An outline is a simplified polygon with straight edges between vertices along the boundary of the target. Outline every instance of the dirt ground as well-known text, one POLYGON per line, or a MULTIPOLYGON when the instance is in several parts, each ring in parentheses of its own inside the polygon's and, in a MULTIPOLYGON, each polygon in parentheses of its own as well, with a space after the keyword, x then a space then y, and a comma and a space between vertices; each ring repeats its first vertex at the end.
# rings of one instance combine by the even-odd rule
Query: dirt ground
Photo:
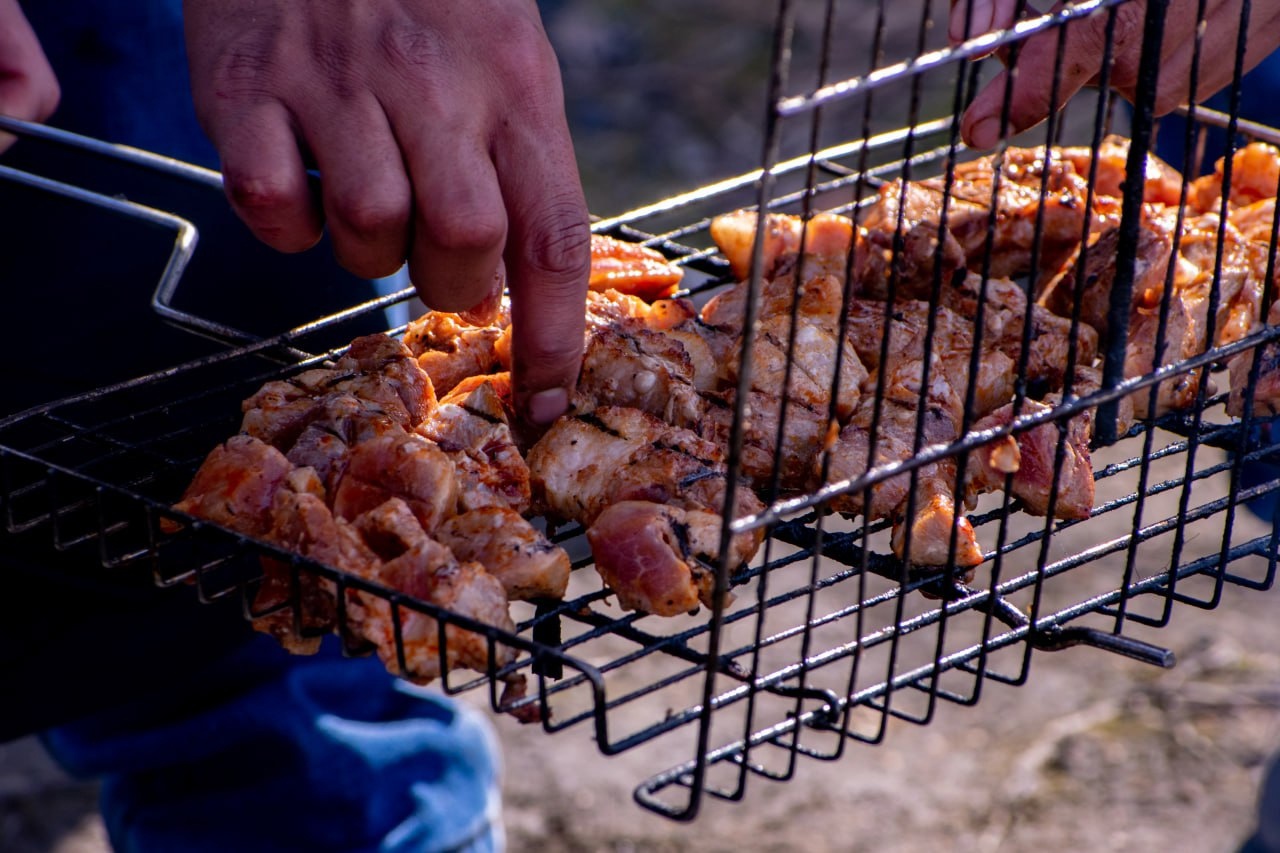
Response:
MULTIPOLYGON (((801 760, 789 783, 751 778, 741 803, 706 798, 695 823, 669 821, 634 804, 633 791, 642 780, 692 757, 683 731, 613 757, 601 756, 587 722, 551 736, 505 717, 493 719, 505 750, 505 824, 513 851, 878 851, 1057 851, 1230 853, 1252 830, 1258 782, 1269 756, 1280 749, 1280 589, 1263 592, 1227 586, 1216 610, 1179 605, 1163 630, 1132 626, 1129 632, 1173 651, 1178 665, 1169 671, 1086 647, 1034 655, 1028 684, 1013 688, 988 681, 973 708, 943 702, 927 727, 894 720, 880 746, 850 742, 841 761, 801 760)), ((565 62, 569 110, 592 208, 608 213, 759 165, 762 87, 773 15, 730 0, 649 2, 641 18, 633 1, 556 3, 548 26, 565 62)), ((0 748, 0 850, 12 853, 100 853, 108 848, 94 805, 96 787, 65 778, 30 739, 0 748)), ((1064 602, 1093 593, 1097 577, 1120 578, 1123 553, 1098 560, 1089 572, 1070 572, 1054 591, 1064 602)), ((1127 533, 1131 517, 1120 511, 1091 526, 1086 547, 1127 533)), ((628 666, 620 677, 633 686, 657 677, 668 663, 650 657, 628 666)), ((665 697, 632 703, 618 713, 631 722, 662 719, 665 697)), ((1266 528, 1246 512, 1235 516, 1235 542, 1261 535, 1266 528)), ((888 45, 910 53, 913 26, 888 45)), ((891 13, 918 21, 919 9, 890 3, 891 13)), ((859 21, 845 16, 841 37, 857 37, 859 21)), ((626 648, 605 643, 605 659, 626 648)))

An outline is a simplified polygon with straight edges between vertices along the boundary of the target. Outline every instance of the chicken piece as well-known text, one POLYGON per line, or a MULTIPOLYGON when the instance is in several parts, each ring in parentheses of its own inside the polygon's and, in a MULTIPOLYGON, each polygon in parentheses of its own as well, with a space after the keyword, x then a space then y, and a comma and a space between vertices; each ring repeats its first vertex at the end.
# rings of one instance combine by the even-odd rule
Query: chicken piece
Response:
MULTIPOLYGON (((1061 274, 1044 285, 1037 302, 1063 318, 1072 318, 1078 304, 1079 319, 1101 335, 1107 332, 1112 284, 1116 274, 1116 261, 1120 236, 1118 227, 1095 235, 1084 252, 1083 287, 1076 287, 1081 251, 1074 253, 1061 274)), ((1139 232, 1133 277, 1133 293, 1149 300, 1146 294, 1163 292, 1174 239, 1169 222, 1152 208, 1147 208, 1139 232)))
MULTIPOLYGON (((1174 284, 1194 303, 1197 319, 1203 314, 1202 329, 1198 333, 1195 354, 1202 352, 1210 339, 1213 345, 1223 345, 1242 339, 1262 316, 1262 304, 1265 279, 1265 261, 1260 270, 1255 269, 1256 256, 1253 244, 1246 240, 1230 222, 1222 222, 1216 214, 1206 214, 1188 221, 1179 245, 1180 257, 1195 267, 1196 272, 1188 282, 1179 275, 1174 284), (1213 318, 1208 317, 1208 301, 1215 281, 1216 268, 1217 312, 1213 318), (1211 318, 1213 333, 1209 336, 1208 325, 1211 318)), ((1181 265, 1178 270, 1180 274, 1188 267, 1181 265)))
MULTIPOLYGON (((1246 350, 1232 357, 1229 362, 1230 395, 1227 404, 1227 412, 1236 417, 1243 417, 1245 409, 1245 395, 1254 366, 1254 360, 1258 363, 1251 408, 1253 417, 1267 417, 1280 413, 1280 342, 1271 342, 1246 350)), ((1266 320, 1268 325, 1280 325, 1280 300, 1272 304, 1266 320)), ((1263 326, 1259 323, 1253 331, 1261 331, 1263 326)))
POLYGON ((482 386, 487 385, 492 394, 488 399, 497 401, 501 407, 501 411, 486 411, 489 416, 496 418, 500 415, 510 423, 514 411, 512 407, 512 393, 510 372, 503 372, 469 377, 455 385, 451 391, 439 399, 441 404, 447 403, 457 405, 463 404, 471 394, 482 386))
POLYGON ((457 403, 442 403, 429 419, 419 427, 419 433, 434 442, 453 463, 457 482, 457 505, 459 512, 491 506, 510 508, 518 513, 526 511, 530 504, 529 471, 506 419, 505 409, 493 386, 484 382, 457 403))
MULTIPOLYGON (((938 407, 920 405, 918 400, 907 402, 887 397, 882 401, 878 429, 873 434, 871 427, 874 411, 874 399, 868 395, 850 423, 842 429, 830 451, 829 482, 859 479, 871 469, 905 461, 914 455, 916 428, 921 428, 921 447, 950 443, 957 438, 957 426, 946 411, 938 407), (874 434, 875 456, 871 457, 874 434)), ((868 520, 888 517, 905 504, 911 488, 911 474, 901 473, 884 479, 870 487, 870 505, 865 504, 864 489, 855 490, 835 499, 831 506, 844 514, 863 514, 868 520)))
POLYGON ((351 523, 361 536, 364 543, 384 562, 398 557, 415 545, 430 537, 413 511, 405 501, 397 497, 393 497, 356 516, 351 523))
MULTIPOLYGON (((1117 135, 1109 135, 1103 139, 1097 150, 1094 190, 1096 194, 1117 199, 1122 198, 1131 140, 1117 135)), ((1149 151, 1144 162, 1144 187, 1143 200, 1175 207, 1180 204, 1183 180, 1181 173, 1149 151)), ((1079 176, 1087 179, 1094 156, 1093 148, 1082 146, 1058 148, 1059 156, 1071 163, 1079 176)))
POLYGON ((359 442, 384 434, 404 431, 399 421, 384 414, 380 408, 344 391, 331 393, 321 398, 312 410, 310 422, 288 447, 286 456, 296 467, 311 467, 316 471, 328 494, 332 494, 347 467, 351 447, 359 442))
MULTIPOLYGON (((857 269, 857 276, 863 295, 883 300, 889 298, 891 288, 894 298, 926 298, 932 292, 935 270, 940 281, 946 281, 966 263, 966 252, 949 227, 943 227, 943 205, 945 194, 935 186, 897 180, 881 186, 878 201, 863 212, 860 224, 867 249, 865 265, 857 269)), ((948 226, 957 221, 973 221, 988 215, 986 206, 952 198, 946 213, 948 226)))
MULTIPOLYGON (((1253 326, 1261 310, 1262 280, 1251 276, 1252 253, 1247 242, 1227 223, 1220 229, 1217 215, 1207 214, 1187 220, 1178 247, 1172 289, 1166 297, 1163 284, 1136 290, 1130 320, 1125 366, 1125 378, 1147 375, 1158 366, 1173 364, 1203 353, 1209 345, 1237 340, 1253 326), (1209 299, 1216 286, 1217 312, 1210 318, 1209 299), (1166 315, 1164 340, 1158 340, 1161 311, 1166 315), (1219 264, 1219 242, 1222 250, 1219 264)), ((1155 416, 1194 405, 1204 368, 1180 373, 1159 384, 1153 411, 1149 392, 1139 392, 1133 396, 1138 417, 1155 416)), ((1172 230, 1172 213, 1166 213, 1163 226, 1172 230)))
MULTIPOLYGON (((373 334, 357 338, 351 344, 346 354, 335 363, 337 373, 352 373, 353 377, 332 384, 331 391, 349 391, 368 401, 379 402, 385 399, 385 391, 369 383, 375 380, 381 386, 385 386, 396 394, 403 406, 409 426, 417 426, 436 406, 436 392, 429 375, 421 369, 414 356, 404 343, 385 334, 373 334)), ((385 405, 389 413, 394 405, 385 405)))
POLYGON ((683 342, 678 338, 642 327, 636 327, 625 331, 613 326, 602 326, 589 332, 583 364, 573 401, 575 412, 587 413, 602 405, 626 406, 651 413, 676 426, 693 427, 701 421, 706 404, 694 383, 696 370, 683 342))
POLYGON ((593 234, 591 238, 591 262, 589 286, 592 291, 602 291, 611 289, 649 301, 669 296, 678 288, 683 276, 683 269, 669 261, 658 252, 638 243, 619 240, 605 235, 593 234))
MULTIPOLYGON (((766 215, 761 278, 770 278, 775 275, 778 262, 790 256, 806 254, 827 258, 839 258, 842 265, 855 243, 853 221, 837 214, 818 213, 807 221, 798 216, 771 213, 766 215)), ((759 216, 756 210, 744 209, 713 218, 710 227, 711 236, 728 262, 735 278, 742 282, 749 278, 759 216)))
MULTIPOLYGON (((323 488, 313 469, 299 468, 291 473, 275 494, 271 511, 272 525, 266 538, 283 549, 338 570, 359 576, 367 576, 375 570, 379 559, 364 543, 353 526, 334 517, 324 501, 323 488)), ((335 627, 337 617, 336 586, 332 581, 314 572, 297 571, 297 596, 294 600, 294 572, 288 565, 275 559, 263 558, 264 579, 255 596, 253 607, 254 612, 273 611, 252 620, 255 629, 274 636, 286 650, 296 654, 312 654, 318 650, 322 635, 335 627), (292 600, 297 608, 275 609, 292 600)))
POLYGON ((950 458, 922 467, 917 474, 917 485, 912 500, 903 504, 895 515, 891 546, 896 556, 912 565, 933 566, 953 565, 968 568, 979 565, 984 558, 971 522, 957 511, 955 498, 956 486, 956 459, 950 458))
POLYGON ((357 443, 351 450, 346 470, 333 491, 332 504, 335 515, 350 520, 394 497, 403 499, 427 532, 432 531, 446 518, 455 514, 458 503, 459 484, 453 461, 438 445, 422 436, 405 432, 392 432, 357 443))
POLYGON ((269 381, 242 403, 241 432, 278 447, 288 448, 323 407, 323 398, 331 389, 331 385, 339 375, 337 371, 330 369, 311 369, 287 379, 269 381))
POLYGON ((983 354, 979 377, 980 398, 988 401, 977 405, 977 414, 984 413, 1007 401, 1012 391, 1004 392, 998 379, 1001 371, 1008 368, 1010 377, 1015 376, 1021 363, 1021 375, 1029 381, 1044 383, 1051 388, 1060 388, 1063 382, 1074 338, 1077 364, 1089 364, 1097 354, 1098 334, 1091 326, 1077 324, 1073 336, 1072 321, 1039 305, 1031 306, 1031 324, 1027 352, 1023 353, 1023 329, 1027 318, 1026 295, 1021 286, 1007 279, 991 278, 984 283, 979 275, 971 273, 962 280, 955 280, 942 290, 942 304, 970 321, 976 321, 978 300, 983 302, 983 335, 980 343, 983 354), (995 352, 1002 353, 1010 362, 992 358, 995 352))
MULTIPOLYGON (((844 269, 832 271, 830 262, 822 256, 807 255, 781 258, 775 276, 761 280, 757 304, 757 318, 789 317, 793 310, 800 316, 823 321, 833 327, 837 324, 844 305, 844 269)), ((701 314, 702 322, 735 338, 742 333, 746 306, 751 294, 751 282, 743 281, 718 294, 708 301, 701 314)))
MULTIPOLYGON (((825 270, 818 256, 782 258, 775 278, 762 281, 757 330, 750 355, 751 390, 780 396, 785 388, 788 398, 815 411, 826 411, 833 399, 839 417, 846 420, 856 407, 867 372, 847 338, 840 338, 843 281, 825 270)), ((703 322, 740 341, 751 284, 744 282, 714 298, 703 310, 703 322)), ((736 353, 728 363, 727 381, 736 384, 740 367, 740 354, 736 353)))
MULTIPOLYGON (((989 275, 1008 278, 1031 272, 1033 253, 1038 259, 1038 266, 1055 265, 1073 250, 1085 234, 1087 213, 1090 231, 1118 222, 1118 207, 1108 199, 1095 199, 1094 210, 1088 210, 1088 187, 1071 163, 1055 151, 1042 148, 1013 148, 996 157, 956 165, 950 188, 955 213, 948 211, 947 226, 964 250, 970 270, 982 271, 990 245, 989 275), (1041 245, 1034 251, 1038 228, 1041 245), (998 162, 1000 170, 998 184, 995 169, 998 162)), ((948 187, 944 179, 937 178, 919 182, 941 193, 948 187)))
MULTIPOLYGON (((1232 206, 1246 206, 1268 198, 1275 198, 1280 181, 1280 149, 1266 143, 1254 142, 1237 149, 1232 156, 1232 171, 1229 201, 1232 206)), ((1192 184, 1188 202, 1193 209, 1205 213, 1220 213, 1225 163, 1225 157, 1217 160, 1214 173, 1196 179, 1192 184)))
MULTIPOLYGON (((398 610, 400 647, 405 659, 402 669, 397 650, 396 617, 391 603, 383 598, 355 592, 349 609, 352 623, 362 637, 374 644, 377 654, 389 671, 420 684, 430 682, 444 673, 461 667, 483 672, 504 666, 514 660, 514 649, 497 643, 491 659, 488 640, 482 635, 450 623, 444 628, 444 646, 442 650, 440 625, 435 617, 402 605, 398 610)), ((397 557, 381 565, 372 579, 388 588, 506 632, 514 632, 514 624, 508 613, 508 602, 502 584, 475 562, 459 562, 448 548, 424 536, 397 557)))
MULTIPOLYGON (((827 413, 815 411, 793 400, 787 403, 785 425, 782 420, 782 402, 779 396, 751 390, 745 410, 740 463, 741 470, 759 490, 771 484, 776 471, 778 489, 785 491, 807 490, 812 484, 817 472, 818 455, 829 432, 827 413)), ((709 397, 705 417, 697 426, 698 434, 722 448, 728 448, 731 440, 736 392, 729 388, 721 394, 709 397)))
MULTIPOLYGON (((879 370, 887 377, 878 385, 870 379, 864 384, 869 395, 875 387, 883 386, 882 393, 908 405, 918 405, 924 372, 926 344, 930 351, 930 400, 944 408, 954 423, 960 423, 964 411, 973 345, 972 322, 943 306, 933 309, 927 302, 905 301, 896 304, 889 317, 887 350, 882 350, 885 334, 885 304, 855 298, 851 303, 848 323, 849 335, 863 361, 873 370, 879 370), (880 370, 882 354, 887 357, 884 369, 880 370)), ((1006 402, 1012 394, 1016 373, 1013 360, 993 344, 982 351, 973 390, 972 414, 980 415, 1006 402)))
MULTIPOLYGON (((1055 466, 1061 433, 1055 423, 1047 422, 1011 436, 1016 445, 1016 454, 1011 454, 1006 445, 998 444, 992 449, 980 448, 969 455, 965 500, 972 506, 978 494, 1004 488, 1007 474, 1012 474, 1011 493, 1022 501, 1025 509, 1033 515, 1045 516, 1049 513, 1050 493, 1056 482, 1057 492, 1052 508, 1054 517, 1062 519, 1082 519, 1090 516, 1094 503, 1095 483, 1089 447, 1092 425, 1092 410, 1087 410, 1071 420, 1063 442, 1063 454, 1060 465, 1055 466)), ((1013 420, 1013 404, 1011 403, 989 414, 973 425, 975 431, 1005 426, 1013 420)), ((1030 415, 1049 410, 1051 404, 1029 399, 1023 401, 1022 415, 1030 415)))
MULTIPOLYGON (((616 595, 622 608, 665 616, 673 616, 697 610, 699 602, 713 607, 714 565, 720 548, 721 518, 717 513, 669 506, 647 501, 621 501, 606 508, 586 534, 603 581, 616 595)), ((755 549, 750 537, 734 537, 729 558, 730 565, 737 566, 749 560, 755 549)))
MULTIPOLYGON (((1256 321, 1261 311, 1263 278, 1255 273, 1256 251, 1229 222, 1221 226, 1215 213, 1186 219, 1173 256, 1175 212, 1150 206, 1144 212, 1139 238, 1125 362, 1125 378, 1141 377, 1160 367, 1199 355, 1210 345, 1209 330, 1213 328, 1212 343, 1221 344, 1240 339, 1256 321), (1171 292, 1164 296, 1171 258, 1174 266, 1171 292), (1216 286, 1217 311, 1209 317, 1209 298, 1216 286), (1162 311, 1165 315, 1164 338, 1159 338, 1162 311)), ((1089 249, 1079 303, 1081 319, 1105 334, 1108 321, 1112 284, 1115 274, 1118 231, 1102 233, 1089 249)), ((1135 413, 1141 418, 1191 406, 1197 395, 1202 369, 1172 376, 1159 385, 1154 410, 1150 406, 1150 394, 1142 391, 1134 395, 1135 413)), ((1040 300, 1060 312, 1069 313, 1076 299, 1075 273, 1056 283, 1040 300)))
MULTIPOLYGON (((279 450, 252 436, 238 434, 212 450, 198 470, 174 509, 215 523, 249 536, 262 537, 272 526, 271 510, 275 495, 294 467, 279 450)), ((166 520, 162 525, 166 532, 175 532, 181 525, 166 520)))
POLYGON ((499 341, 510 324, 509 307, 505 303, 494 325, 477 326, 467 322, 460 315, 444 312, 430 311, 410 323, 404 337, 404 343, 417 360, 419 365, 429 376, 437 394, 444 395, 460 382, 469 377, 491 373, 500 368, 499 341))
MULTIPOLYGON (((945 307, 919 302, 896 303, 886 328, 884 304, 857 299, 850 302, 849 333, 874 371, 857 411, 835 440, 829 456, 830 480, 855 480, 874 468, 908 460, 921 448, 954 442, 964 419, 972 344, 972 324, 945 307)), ((983 559, 971 524, 955 510, 956 462, 950 457, 921 467, 916 473, 897 474, 870 487, 845 494, 832 503, 839 512, 862 513, 867 519, 893 517, 895 551, 918 565, 954 564, 973 567, 983 559)), ((990 350, 981 360, 969 403, 975 416, 1007 400, 1013 389, 1012 361, 997 350, 990 350)))
MULTIPOLYGON (((1243 206, 1233 206, 1228 209, 1228 220, 1240 233, 1246 239, 1266 247, 1270 245, 1272 231, 1275 227, 1276 209, 1276 198, 1268 198, 1243 206)), ((1265 271, 1265 267, 1258 272, 1265 271)))
POLYGON ((501 506, 488 506, 467 511, 444 522, 436 532, 436 539, 450 549, 461 562, 477 562, 501 582, 510 600, 526 600, 542 598, 563 599, 572 569, 570 559, 563 549, 552 543, 517 512, 501 506))
MULTIPOLYGON (((673 516, 654 518, 618 510, 611 514, 600 532, 590 534, 600 520, 616 503, 631 502, 700 512, 716 519, 716 536, 692 542, 693 555, 712 562, 719 558, 719 517, 726 503, 726 471, 717 446, 691 432, 664 423, 646 412, 618 407, 601 407, 591 416, 559 419, 528 455, 535 491, 550 511, 583 524, 600 550, 593 549, 597 571, 623 585, 640 570, 627 542, 649 541, 673 516)), ((730 554, 740 562, 751 558, 763 537, 759 530, 733 536, 730 554)), ((758 512, 763 505, 744 485, 735 494, 735 510, 740 514, 758 512)), ((654 577, 685 577, 653 566, 654 577)), ((644 553, 651 555, 662 554, 651 544, 644 553)), ((692 517, 702 526, 708 521, 700 515, 692 517)), ((671 591, 672 600, 682 600, 682 594, 671 591)), ((668 554, 663 560, 682 558, 668 554)))
POLYGON ((834 388, 834 405, 838 418, 847 419, 856 407, 868 372, 848 338, 840 339, 836 327, 801 316, 796 316, 794 328, 790 317, 778 316, 762 320, 750 354, 752 390, 780 395, 785 387, 789 398, 813 410, 825 410, 832 402, 834 388))
MULTIPOLYGON (((589 526, 605 507, 620 500, 683 501, 689 499, 691 490, 706 480, 723 485, 725 474, 720 448, 688 430, 672 426, 643 411, 618 407, 599 407, 592 415, 560 418, 530 451, 527 458, 535 491, 545 507, 561 517, 575 520, 589 526)), ((702 507, 718 510, 720 505, 702 507)))
MULTIPOLYGON (((410 506, 395 497, 359 516, 354 523, 364 540, 383 559, 365 579, 501 630, 515 632, 504 587, 477 562, 459 561, 449 548, 427 535, 410 506)), ((484 672, 490 663, 486 637, 452 624, 445 626, 445 651, 441 655, 439 622, 433 616, 405 607, 399 608, 400 636, 406 664, 402 671, 397 653, 396 622, 391 603, 384 598, 355 591, 350 592, 349 621, 360 636, 372 643, 387 669, 422 684, 458 667, 484 672)), ((495 644, 492 665, 499 668, 514 659, 514 649, 495 644)))
POLYGON ((407 427, 420 423, 437 405, 431 381, 400 342, 384 334, 359 337, 333 368, 307 370, 290 379, 268 382, 242 404, 242 431, 287 452, 313 422, 324 421, 332 427, 335 421, 367 418, 384 423, 388 421, 407 427))

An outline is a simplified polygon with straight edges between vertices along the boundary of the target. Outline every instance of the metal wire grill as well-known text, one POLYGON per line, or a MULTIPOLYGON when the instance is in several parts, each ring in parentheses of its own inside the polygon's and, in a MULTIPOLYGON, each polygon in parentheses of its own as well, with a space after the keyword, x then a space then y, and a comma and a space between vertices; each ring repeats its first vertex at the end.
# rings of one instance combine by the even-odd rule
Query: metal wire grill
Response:
MULTIPOLYGON (((1102 351, 1103 387, 977 433, 970 415, 956 440, 933 445, 916 429, 912 456, 798 493, 765 483, 766 511, 742 518, 727 507, 725 530, 767 529, 768 538, 750 567, 718 566, 717 585, 736 599, 693 616, 664 619, 622 611, 588 570, 592 558, 576 525, 547 529, 574 556, 574 577, 567 600, 513 605, 517 631, 507 633, 170 510, 210 447, 237 430, 240 402, 265 382, 329 360, 339 353, 316 342, 406 294, 360 306, 273 339, 252 343, 174 369, 14 415, 0 421, 0 492, 9 531, 48 530, 55 549, 96 548, 104 568, 144 562, 161 585, 193 583, 204 601, 237 595, 250 619, 269 614, 254 607, 264 555, 290 566, 292 598, 274 608, 290 614, 300 635, 310 632, 299 589, 314 576, 333 582, 340 609, 350 588, 390 601, 397 629, 410 611, 438 619, 442 664, 449 624, 484 635, 491 663, 486 674, 442 679, 446 691, 488 690, 493 708, 540 721, 547 731, 590 725, 605 755, 662 740, 688 759, 639 783, 635 796, 644 807, 689 820, 705 795, 739 800, 751 778, 789 780, 807 759, 838 760, 851 742, 879 743, 894 718, 926 725, 944 704, 977 704, 988 681, 1017 686, 1028 678, 1033 652, 1088 645, 1171 667, 1173 653, 1126 635, 1129 624, 1164 626, 1180 604, 1213 609, 1227 583, 1265 590, 1275 581, 1277 529, 1250 516, 1243 505, 1280 487, 1280 480, 1243 485, 1242 473, 1280 456, 1262 436, 1271 420, 1224 413, 1228 391, 1199 386, 1194 405, 1114 431, 1121 401, 1202 367, 1226 384, 1225 361, 1280 338, 1273 326, 1126 380, 1123 367, 1143 187, 1133 180, 1125 188, 1117 248, 1109 346, 1102 351), (1028 514, 1008 490, 987 494, 968 515, 985 554, 971 578, 951 560, 940 566, 919 566, 894 555, 891 520, 828 514, 830 502, 908 473, 914 491, 927 464, 967 455, 1043 424, 1061 425, 1055 456, 1063 458, 1068 420, 1094 409, 1096 497, 1089 518, 1060 521, 1028 514), (514 663, 496 667, 498 646, 515 649, 514 663)), ((909 13, 879 4, 862 70, 832 44, 835 16, 867 12, 861 4, 780 4, 762 169, 595 223, 596 231, 654 246, 686 269, 687 295, 701 302, 735 280, 707 233, 713 216, 743 207, 809 216, 820 210, 862 215, 890 182, 937 178, 952 186, 957 165, 975 157, 960 144, 958 115, 996 61, 969 61, 999 46, 1011 63, 1026 38, 1091 14, 1107 16, 1107 69, 1118 3, 1098 0, 1030 19, 1017 29, 946 48, 934 23, 946 12, 927 3, 909 13)), ((1108 132, 1128 130, 1130 175, 1161 132, 1150 111, 1155 59, 1144 59, 1133 115, 1103 92, 1074 102, 1019 145, 1086 144, 1095 154, 1108 132)), ((1237 62, 1232 111, 1187 110, 1184 175, 1202 172, 1208 131, 1225 128, 1228 187, 1232 152, 1245 140, 1280 140, 1276 131, 1241 120, 1235 109, 1241 68, 1237 62)), ((197 317, 166 315, 205 334, 244 338, 197 317)), ((1159 37, 1164 4, 1150 3, 1145 37, 1159 37)), ((158 289, 157 304, 167 305, 181 272, 181 262, 158 289)), ((1044 218, 1036 215, 1031 267, 1044 251, 1044 218)), ((1221 276, 1221 238, 1209 298, 1214 306, 1221 276)), ((763 249, 756 246, 752 285, 760 293, 763 249)), ((45 186, 77 203, 102 203, 58 186, 45 186)), ((993 252, 990 237, 978 272, 986 285, 993 252)), ((735 428, 729 471, 742 453, 742 431, 735 428)), ((154 215, 105 204, 107 215, 154 215)), ((891 252, 905 252, 900 219, 891 252)), ((1260 368, 1255 363, 1245 395, 1252 399, 1260 368)), ((187 227, 173 217, 180 253, 187 227)), ((891 310, 898 282, 891 277, 885 304, 891 310)), ((1022 373, 1016 400, 1032 394, 1022 373)), ((352 654, 368 651, 344 632, 352 654)), ((6 170, 0 179, 32 181, 6 170)), ((749 330, 758 298, 748 301, 749 330)))

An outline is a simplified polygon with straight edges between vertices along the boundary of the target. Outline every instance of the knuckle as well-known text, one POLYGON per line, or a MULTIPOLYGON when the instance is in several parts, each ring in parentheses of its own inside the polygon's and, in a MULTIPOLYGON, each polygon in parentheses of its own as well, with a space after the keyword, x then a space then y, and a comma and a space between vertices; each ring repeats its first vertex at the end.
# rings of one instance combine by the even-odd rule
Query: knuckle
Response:
POLYGON ((350 97, 354 91, 355 65, 349 43, 345 39, 317 38, 310 43, 310 56, 315 69, 330 91, 340 97, 350 97))
POLYGON ((403 21, 395 21, 384 26, 378 35, 379 48, 392 66, 413 77, 429 80, 434 78, 439 72, 453 64, 448 45, 438 32, 430 28, 403 21))
POLYGON ((581 205, 575 202, 564 202, 549 208, 547 212, 535 218, 525 233, 524 259, 528 268, 551 286, 563 286, 569 289, 577 289, 586 279, 590 262, 590 233, 588 219, 581 205))
POLYGON ((234 206, 253 221, 269 220, 288 213, 294 206, 297 195, 296 189, 289 180, 276 177, 241 175, 233 173, 224 173, 226 192, 234 206))
POLYGON ((215 59, 210 71, 212 81, 220 99, 236 99, 261 96, 265 94, 276 71, 277 63, 273 47, 274 35, 269 31, 233 40, 215 59))

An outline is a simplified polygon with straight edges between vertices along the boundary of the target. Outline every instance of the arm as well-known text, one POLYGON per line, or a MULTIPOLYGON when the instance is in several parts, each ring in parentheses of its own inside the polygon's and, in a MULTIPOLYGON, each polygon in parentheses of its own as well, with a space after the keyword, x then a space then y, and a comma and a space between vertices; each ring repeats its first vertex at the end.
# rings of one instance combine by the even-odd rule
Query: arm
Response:
MULTIPOLYGON (((58 104, 60 93, 55 75, 16 0, 0 0, 0 115, 27 120, 42 121, 50 116, 58 104)), ((15 140, 9 134, 0 134, 0 152, 5 149, 15 140)))
POLYGON ((532 0, 185 0, 187 38, 196 111, 220 154, 231 205, 260 239, 285 252, 313 246, 327 222, 338 259, 350 271, 369 278, 390 274, 408 259, 411 280, 431 308, 456 312, 492 303, 504 262, 513 304, 516 403, 527 418, 545 424, 564 410, 580 364, 589 259, 588 218, 565 119, 558 67, 532 0), (304 170, 311 157, 322 175, 320 198, 313 197, 304 170))
MULTIPOLYGON (((1109 13, 1104 10, 1067 26, 1057 104, 1049 104, 1060 33, 1055 29, 1036 34, 1023 42, 1017 58, 1018 71, 1011 89, 1008 132, 1001 133, 1001 113, 1009 72, 1004 70, 977 95, 962 119, 962 135, 975 148, 993 147, 1001 137, 1029 129, 1062 105, 1083 86, 1097 82, 1103 58, 1109 13)), ((1165 19, 1155 105, 1158 116, 1192 100, 1190 74, 1194 52, 1199 0, 1170 0, 1165 19)), ((1203 100, 1230 83, 1234 69, 1242 0, 1205 0, 1205 25, 1194 101, 1203 100)), ((1145 0, 1131 0, 1114 8, 1112 87, 1128 98, 1133 98, 1141 50, 1146 9, 1145 0)), ((963 40, 966 33, 976 34, 1009 27, 1015 22, 1020 0, 952 0, 949 34, 953 44, 963 40)), ((1248 72, 1280 44, 1280 0, 1254 0, 1251 5, 1243 69, 1248 72)))

